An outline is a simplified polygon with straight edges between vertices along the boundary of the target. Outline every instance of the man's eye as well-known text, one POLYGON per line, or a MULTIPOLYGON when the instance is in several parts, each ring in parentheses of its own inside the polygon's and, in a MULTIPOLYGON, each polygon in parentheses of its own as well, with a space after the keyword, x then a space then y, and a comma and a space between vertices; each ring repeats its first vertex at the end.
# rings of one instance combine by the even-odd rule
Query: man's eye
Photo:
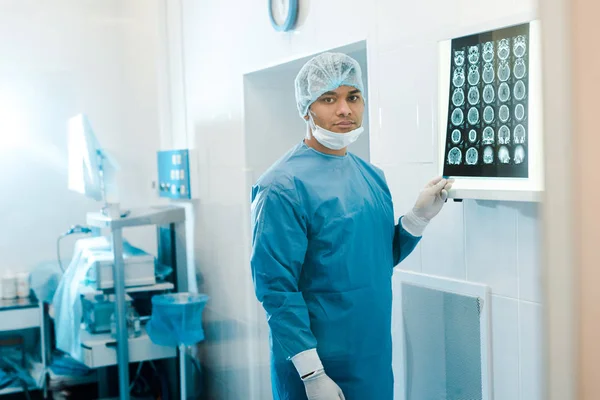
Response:
POLYGON ((354 95, 350 97, 350 101, 354 102, 359 100, 360 98, 359 96, 355 95, 354 95))
POLYGON ((335 102, 335 99, 331 98, 323 98, 322 100, 323 102, 328 103, 330 104, 335 102))

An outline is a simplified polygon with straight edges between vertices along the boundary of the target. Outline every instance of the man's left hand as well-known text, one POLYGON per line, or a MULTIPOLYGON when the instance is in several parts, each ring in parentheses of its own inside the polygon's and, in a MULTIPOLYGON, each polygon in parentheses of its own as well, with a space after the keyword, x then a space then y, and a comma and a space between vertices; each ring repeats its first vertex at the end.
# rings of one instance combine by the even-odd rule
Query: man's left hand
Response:
POLYGON ((403 227, 407 232, 416 237, 422 236, 423 232, 430 221, 434 217, 439 213, 448 197, 448 191, 452 186, 454 180, 446 180, 441 177, 437 177, 428 183, 420 193, 413 209, 403 216, 401 222, 403 227))
POLYGON ((428 222, 439 213, 448 197, 448 192, 451 188, 454 181, 453 179, 448 180, 441 177, 437 177, 428 183, 421 192, 413 208, 413 211, 416 216, 423 219, 428 222))

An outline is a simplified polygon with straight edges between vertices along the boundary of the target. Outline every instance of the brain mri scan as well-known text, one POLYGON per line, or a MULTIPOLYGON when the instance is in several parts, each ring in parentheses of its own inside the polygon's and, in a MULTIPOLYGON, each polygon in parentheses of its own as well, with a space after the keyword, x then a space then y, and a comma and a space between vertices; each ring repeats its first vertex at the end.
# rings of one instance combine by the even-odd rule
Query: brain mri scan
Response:
POLYGON ((515 147, 514 160, 515 164, 522 164, 525 158, 525 151, 522 145, 519 145, 515 147))
POLYGON ((501 39, 498 46, 498 58, 501 60, 505 60, 509 57, 510 53, 510 47, 509 40, 507 39, 501 39))
POLYGON ((480 99, 478 87, 473 86, 469 88, 468 95, 468 101, 470 105, 476 105, 478 104, 480 99))
POLYGON ((477 65, 471 65, 469 68, 468 79, 469 84, 472 86, 478 85, 480 77, 479 70, 477 65))
POLYGON ((514 140, 515 144, 521 144, 525 143, 525 138, 526 134, 524 126, 522 124, 518 124, 514 129, 514 140))
POLYGON ((484 128, 482 135, 482 140, 483 144, 493 144, 494 142, 494 132, 493 128, 489 127, 484 128))
POLYGON ((493 65, 490 63, 486 63, 483 68, 483 80, 485 84, 490 84, 494 81, 495 75, 493 65))
POLYGON ((457 68, 454 70, 453 77, 453 85, 456 87, 461 87, 464 85, 465 81, 465 76, 464 69, 462 68, 457 68))
POLYGON ((506 123, 508 121, 510 114, 510 112, 508 106, 503 104, 503 105, 500 106, 498 113, 499 118, 502 123, 506 123))
POLYGON ((452 97, 452 101, 454 105, 454 106, 459 107, 463 105, 464 103, 464 93, 463 89, 459 88, 456 88, 453 93, 452 97))
POLYGON ((522 80, 518 80, 520 81, 517 81, 514 87, 514 95, 515 99, 520 101, 524 99, 525 95, 525 85, 522 80))
POLYGON ((464 50, 455 50, 454 53, 454 63, 456 67, 462 67, 464 64, 465 58, 465 54, 464 50))
POLYGON ((498 71, 498 79, 503 82, 505 82, 509 79, 510 75, 510 69, 509 64, 507 60, 502 60, 499 62, 498 71))
POLYGON ((464 119, 464 115, 462 109, 458 108, 454 110, 452 114, 452 123, 456 126, 458 126, 462 124, 464 119))
POLYGON ((510 163, 510 154, 508 149, 507 146, 501 146, 499 150, 498 151, 498 158, 501 164, 506 164, 510 163))
POLYGON ((503 82, 504 83, 501 83, 498 89, 498 99, 502 102, 506 102, 509 100, 510 96, 510 89, 507 83, 503 82))
POLYGON ((452 133, 452 142, 456 144, 458 144, 461 140, 461 133, 458 129, 454 129, 452 133))
POLYGON ((529 22, 453 39, 449 43, 448 57, 442 65, 447 69, 443 71, 449 82, 450 91, 443 94, 447 108, 444 144, 443 175, 456 177, 492 177, 527 178, 529 171, 527 152, 534 137, 529 136, 529 80, 531 73, 529 39, 529 22))
POLYGON ((490 124, 493 122, 494 118, 494 110, 492 106, 486 106, 483 113, 483 119, 485 123, 490 124))
POLYGON ((458 147, 454 147, 449 151, 448 156, 448 163, 452 165, 457 165, 461 164, 462 158, 462 153, 461 151, 458 147))
POLYGON ((468 59, 470 64, 476 64, 479 60, 479 50, 478 46, 470 46, 468 50, 468 59))
POLYGON ((469 132, 468 136, 469 140, 471 143, 476 142, 477 138, 477 132, 473 129, 472 128, 469 132))
POLYGON ((484 148, 483 157, 483 162, 486 164, 492 164, 494 161, 494 152, 492 147, 491 146, 487 146, 484 148))
POLYGON ((494 56, 494 41, 490 41, 483 44, 483 59, 486 63, 490 63, 493 60, 494 56))
POLYGON ((468 165, 476 165, 478 161, 478 151, 473 147, 472 147, 467 150, 465 157, 465 160, 468 165))
POLYGON ((483 94, 483 98, 484 102, 488 104, 493 102, 495 97, 495 93, 494 88, 492 85, 487 85, 484 87, 483 94))
POLYGON ((515 107, 515 116, 516 120, 521 121, 524 119, 525 114, 525 110, 523 105, 521 104, 517 104, 515 107))
POLYGON ((524 35, 518 35, 514 40, 513 50, 514 56, 518 58, 522 58, 525 55, 526 51, 526 39, 524 35))
POLYGON ((503 125, 499 128, 498 133, 498 140, 499 144, 509 144, 510 142, 510 129, 505 125, 503 125))
POLYGON ((474 125, 478 123, 479 121, 479 112, 477 108, 473 107, 469 109, 467 117, 469 124, 474 125))
POLYGON ((514 77, 518 79, 523 79, 526 73, 526 67, 524 59, 520 58, 515 61, 514 70, 513 69, 514 77))

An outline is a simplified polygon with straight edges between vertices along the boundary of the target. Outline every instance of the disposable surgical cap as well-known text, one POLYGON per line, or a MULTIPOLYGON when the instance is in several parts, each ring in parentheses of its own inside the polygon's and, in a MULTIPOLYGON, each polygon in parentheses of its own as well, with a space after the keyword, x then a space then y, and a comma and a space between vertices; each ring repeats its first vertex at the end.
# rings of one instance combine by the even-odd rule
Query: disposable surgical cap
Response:
POLYGON ((295 91, 297 107, 301 117, 305 117, 311 104, 315 102, 320 96, 329 91, 332 91, 341 86, 349 86, 357 88, 364 93, 361 68, 357 61, 345 54, 339 53, 323 53, 313 58, 304 65, 298 74, 295 80, 295 91))

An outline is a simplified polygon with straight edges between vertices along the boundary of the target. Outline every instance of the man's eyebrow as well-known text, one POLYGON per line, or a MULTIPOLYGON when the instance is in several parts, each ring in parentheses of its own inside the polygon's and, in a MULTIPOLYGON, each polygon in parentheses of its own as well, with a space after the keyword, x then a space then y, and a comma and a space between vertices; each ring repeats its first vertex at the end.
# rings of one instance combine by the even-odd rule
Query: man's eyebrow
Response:
POLYGON ((354 94, 361 93, 361 91, 357 89, 350 91, 349 94, 354 94))
POLYGON ((320 96, 337 96, 337 94, 336 93, 332 91, 329 91, 324 93, 320 96))

